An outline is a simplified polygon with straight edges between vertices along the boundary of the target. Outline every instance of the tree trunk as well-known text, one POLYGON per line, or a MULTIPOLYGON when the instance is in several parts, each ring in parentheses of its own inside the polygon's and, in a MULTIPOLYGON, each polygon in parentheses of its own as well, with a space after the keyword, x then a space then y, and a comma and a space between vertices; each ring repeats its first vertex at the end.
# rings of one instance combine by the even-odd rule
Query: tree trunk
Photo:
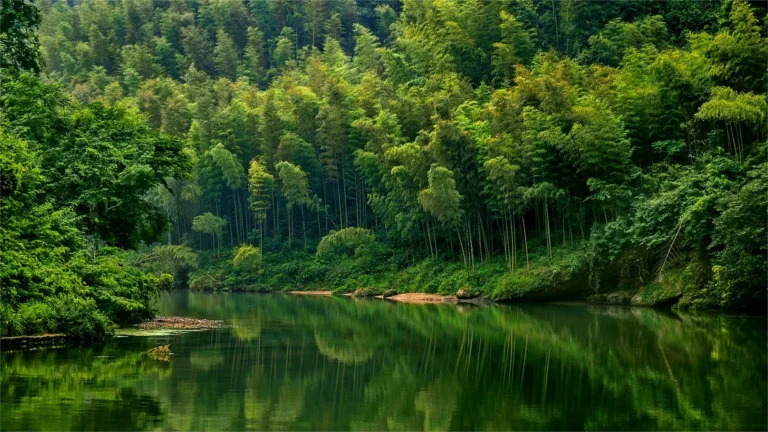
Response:
POLYGON ((342 229, 344 228, 344 224, 342 212, 341 193, 340 188, 340 184, 337 180, 336 184, 337 200, 337 207, 339 215, 339 225, 342 229))
POLYGON ((458 228, 456 229, 457 237, 459 242, 463 260, 465 268, 466 268, 468 264, 467 261, 467 257, 464 246, 462 240, 462 235, 458 228))
POLYGON ((508 236, 506 224, 506 211, 504 211, 502 221, 500 224, 501 227, 502 243, 505 259, 507 261, 507 265, 511 272, 511 266, 510 268, 511 261, 509 248, 508 241, 508 236))
POLYGON ((525 220, 524 215, 521 215, 522 229, 523 233, 524 243, 526 258, 526 267, 529 268, 530 266, 529 260, 529 256, 527 240, 527 234, 525 224, 525 220))
POLYGON ((512 254, 512 262, 511 269, 513 273, 515 271, 516 263, 516 236, 515 232, 516 228, 514 220, 514 212, 509 221, 511 234, 512 254))
POLYGON ((239 233, 239 226, 237 218, 237 201, 235 193, 234 195, 234 190, 232 190, 233 194, 232 199, 233 206, 233 210, 232 219, 230 219, 230 224, 231 226, 234 220, 234 229, 230 229, 230 237, 231 247, 234 247, 234 244, 232 240, 233 234, 236 235, 239 244, 240 231, 239 233))
POLYGON ((343 197, 342 195, 345 222, 342 222, 344 226, 349 226, 348 219, 347 195, 345 170, 345 166, 343 157, 342 156, 341 165, 341 171, 342 175, 341 179, 342 183, 342 187, 343 197))
POLYGON ((547 240, 547 244, 548 252, 550 258, 552 257, 551 242, 550 224, 549 221, 548 203, 546 199, 544 201, 544 212, 546 228, 545 231, 547 240))

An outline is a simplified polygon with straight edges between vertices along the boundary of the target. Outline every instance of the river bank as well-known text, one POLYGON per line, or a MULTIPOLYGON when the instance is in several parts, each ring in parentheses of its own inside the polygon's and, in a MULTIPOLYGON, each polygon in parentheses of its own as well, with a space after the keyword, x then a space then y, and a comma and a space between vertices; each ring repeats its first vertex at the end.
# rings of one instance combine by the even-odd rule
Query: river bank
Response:
POLYGON ((29 350, 44 347, 62 346, 68 342, 72 341, 72 338, 64 334, 57 333, 57 334, 28 335, 22 336, 0 337, 0 351, 19 350, 29 350))
MULTIPOLYGON (((125 327, 114 330, 114 336, 162 336, 181 331, 197 331, 222 328, 228 326, 223 320, 213 320, 197 318, 173 316, 158 316, 154 318, 129 327, 125 327)), ((0 337, 0 350, 4 351, 13 350, 27 350, 41 348, 49 348, 62 346, 79 341, 75 337, 61 333, 51 334, 27 335, 4 337, 0 337)))
POLYGON ((297 291, 286 291, 286 294, 302 296, 329 296, 338 295, 347 297, 384 299, 392 301, 417 304, 432 303, 456 303, 460 300, 456 296, 446 295, 442 295, 431 293, 406 293, 390 295, 375 294, 365 295, 361 292, 357 292, 340 294, 335 294, 334 291, 326 290, 317 290, 297 291))
POLYGON ((455 296, 463 290, 484 301, 503 302, 527 302, 582 301, 597 304, 610 304, 705 310, 721 310, 740 313, 765 313, 764 298, 742 303, 738 308, 724 307, 714 295, 708 264, 694 257, 676 262, 659 271, 654 270, 653 260, 602 261, 589 249, 577 246, 552 248, 552 254, 532 253, 529 260, 520 260, 514 268, 503 260, 493 259, 470 266, 448 259, 433 259, 410 260, 389 248, 375 256, 321 257, 301 251, 265 252, 263 262, 258 272, 232 268, 227 259, 200 252, 200 266, 186 278, 180 278, 177 286, 202 291, 289 292, 298 295, 313 295, 348 294, 359 297, 390 296, 409 293, 455 296))

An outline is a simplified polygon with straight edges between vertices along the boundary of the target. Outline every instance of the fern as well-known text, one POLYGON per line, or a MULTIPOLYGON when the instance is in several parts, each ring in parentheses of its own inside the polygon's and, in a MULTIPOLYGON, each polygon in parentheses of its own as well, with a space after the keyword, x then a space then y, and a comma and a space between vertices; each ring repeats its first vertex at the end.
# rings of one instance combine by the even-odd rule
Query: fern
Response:
POLYGON ((234 250, 233 265, 238 268, 247 268, 255 271, 260 268, 262 261, 262 254, 260 249, 251 245, 241 245, 234 250))

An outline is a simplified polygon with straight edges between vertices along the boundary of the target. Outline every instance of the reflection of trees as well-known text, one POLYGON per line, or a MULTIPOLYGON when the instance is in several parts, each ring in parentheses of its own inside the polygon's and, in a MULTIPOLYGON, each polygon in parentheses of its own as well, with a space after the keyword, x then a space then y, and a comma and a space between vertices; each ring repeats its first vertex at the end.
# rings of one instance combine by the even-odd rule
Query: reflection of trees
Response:
POLYGON ((225 362, 225 358, 224 354, 218 351, 213 351, 208 350, 204 351, 193 351, 189 353, 189 361, 193 368, 205 371, 213 369, 225 362))
POLYGON ((299 380, 294 380, 286 379, 283 383, 279 392, 277 400, 272 411, 272 418, 275 429, 284 430, 290 430, 293 423, 300 414, 304 403, 305 393, 305 383, 299 380))
POLYGON ((270 403, 269 394, 259 387, 259 379, 262 372, 261 367, 257 367, 248 377, 244 394, 244 412, 245 428, 249 430, 266 430, 264 423, 265 419, 268 419, 267 413, 270 403))
POLYGON ((259 365, 252 368, 246 382, 246 388, 244 393, 243 410, 245 421, 244 428, 251 430, 288 430, 295 429, 294 425, 304 408, 307 387, 311 385, 311 379, 305 378, 292 378, 281 375, 280 381, 276 381, 259 365))
POLYGON ((142 430, 161 425, 165 414, 161 403, 157 398, 137 392, 131 387, 142 379, 166 378, 170 372, 168 365, 144 356, 141 349, 123 352, 101 347, 65 350, 45 350, 11 353, 3 353, 0 371, 0 386, 2 393, 0 400, 0 430, 28 429, 33 430, 142 430))
POLYGON ((441 380, 433 383, 419 392, 414 403, 415 407, 424 414, 424 420, 423 429, 426 431, 441 431, 449 429, 457 403, 457 386, 450 380, 441 380))
POLYGON ((248 341, 257 340, 261 333, 261 323, 258 317, 244 318, 233 317, 230 324, 231 324, 238 339, 242 341, 248 341))
POLYGON ((318 329, 314 333, 314 339, 318 349, 322 354, 334 360, 347 364, 351 364, 364 362, 368 360, 373 356, 375 348, 362 337, 359 332, 349 332, 352 334, 340 335, 318 329))
MULTIPOLYGON (((36 408, 19 402, 36 391, 51 400, 63 400, 71 392, 77 401, 88 397, 109 401, 103 409, 121 416, 116 403, 147 405, 129 420, 138 428, 155 428, 151 399, 163 402, 164 429, 187 430, 214 429, 429 430, 462 429, 765 429, 766 357, 765 320, 661 313, 649 309, 599 308, 545 305, 469 307, 461 311, 450 305, 406 305, 380 301, 352 301, 342 298, 177 293, 162 300, 164 314, 226 319, 234 328, 172 336, 170 365, 144 360, 137 354, 153 345, 153 340, 141 347, 121 346, 115 359, 96 359, 84 349, 77 359, 51 358, 51 352, 3 354, 3 409, 12 399, 22 409, 20 419, 32 419, 36 408), (132 388, 135 393, 122 393, 114 388, 132 388)), ((45 418, 65 417, 63 424, 51 422, 55 429, 89 427, 85 415, 63 410, 45 418)), ((46 427, 45 420, 35 418, 34 426, 46 427)), ((3 428, 14 426, 3 417, 3 428)))
MULTIPOLYGON (((355 368, 360 376, 368 377, 360 394, 350 390, 347 401, 359 395, 366 403, 355 402, 335 422, 336 428, 383 429, 459 428, 497 428, 506 429, 559 427, 572 428, 620 428, 630 423, 645 428, 727 428, 752 424, 766 401, 758 397, 738 402, 726 395, 742 393, 756 384, 765 387, 764 350, 765 337, 738 320, 721 317, 680 316, 643 309, 544 306, 469 308, 460 313, 456 308, 444 305, 411 306, 377 301, 352 302, 342 298, 240 297, 233 308, 224 307, 231 315, 258 316, 273 327, 288 327, 301 334, 311 333, 319 354, 346 369, 355 368), (428 415, 428 397, 439 381, 455 387, 457 412, 462 412, 462 422, 428 415)), ((327 390, 337 384, 339 372, 335 366, 321 371, 311 368, 306 400, 328 400, 327 390)), ((301 424, 315 425, 324 422, 310 410, 302 414, 314 419, 301 424)), ((345 397, 329 398, 343 405, 345 397)), ((766 421, 757 417, 758 427, 766 421)), ((289 343, 289 335, 280 344, 289 343)))

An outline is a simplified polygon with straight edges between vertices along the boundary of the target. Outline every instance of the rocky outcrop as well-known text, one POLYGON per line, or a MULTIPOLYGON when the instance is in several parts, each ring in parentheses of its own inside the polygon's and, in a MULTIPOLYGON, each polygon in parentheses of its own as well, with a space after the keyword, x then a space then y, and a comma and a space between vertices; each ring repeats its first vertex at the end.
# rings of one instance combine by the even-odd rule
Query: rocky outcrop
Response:
POLYGON ((707 282, 707 264, 699 260, 693 260, 683 266, 667 270, 659 274, 655 281, 640 288, 632 300, 632 305, 651 306, 670 306, 685 307, 690 306, 691 298, 702 291, 707 282))
POLYGON ((376 292, 369 288, 359 288, 352 293, 352 297, 361 298, 369 298, 374 297, 376 296, 376 292))
POLYGON ((455 295, 457 299, 464 300, 468 300, 477 297, 477 294, 470 289, 468 288, 462 288, 457 291, 455 295))
POLYGON ((631 304, 632 296, 630 293, 621 291, 605 294, 594 294, 587 297, 587 302, 596 304, 619 305, 627 305, 631 304))

